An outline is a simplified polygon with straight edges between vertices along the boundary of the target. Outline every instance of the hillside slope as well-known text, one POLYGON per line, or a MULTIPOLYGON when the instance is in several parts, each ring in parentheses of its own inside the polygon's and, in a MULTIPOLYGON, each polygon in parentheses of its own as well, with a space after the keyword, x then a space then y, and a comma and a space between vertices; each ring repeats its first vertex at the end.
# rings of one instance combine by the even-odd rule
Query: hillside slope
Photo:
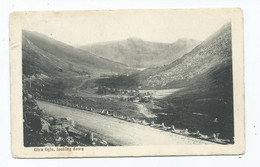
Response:
POLYGON ((139 79, 141 83, 144 87, 160 88, 165 87, 181 87, 192 81, 195 77, 202 74, 206 72, 210 69, 218 65, 228 63, 232 58, 231 28, 231 24, 230 23, 223 26, 222 28, 196 47, 190 52, 168 65, 162 67, 144 70, 143 72, 135 76, 135 77, 139 79))
POLYGON ((162 118, 170 123, 175 122, 175 125, 178 126, 187 128, 192 131, 198 130, 204 134, 220 133, 220 137, 228 139, 233 140, 234 133, 233 120, 233 91, 232 70, 232 66, 231 62, 227 62, 229 63, 219 65, 209 70, 208 72, 196 77, 191 84, 187 87, 165 98, 160 100, 157 104, 163 108, 164 108, 166 112, 175 113, 174 117, 162 118))
POLYGON ((204 134, 212 135, 213 133, 218 134, 220 138, 229 139, 232 144, 234 135, 233 106, 233 88, 232 65, 232 49, 231 24, 226 24, 217 32, 211 36, 205 41, 191 52, 168 66, 151 70, 146 72, 146 75, 156 72, 154 75, 150 75, 144 83, 148 86, 155 87, 184 87, 183 89, 165 98, 159 100, 156 104, 163 108, 160 112, 171 113, 173 116, 166 115, 161 117, 160 119, 164 120, 166 124, 174 122, 175 125, 180 127, 187 128, 192 131, 198 130, 204 134))
POLYGON ((137 67, 144 68, 164 65, 175 60, 179 58, 190 51, 200 43, 196 40, 188 39, 180 39, 173 43, 166 43, 150 42, 137 38, 130 38, 121 41, 101 43, 85 46, 79 48, 86 50, 99 56, 107 59, 126 64, 133 67, 137 67))
POLYGON ((25 75, 29 75, 42 73, 53 76, 60 75, 68 75, 74 74, 79 75, 83 75, 91 73, 113 72, 120 73, 125 72, 128 68, 127 66, 122 64, 111 61, 97 56, 86 51, 81 50, 60 42, 41 34, 24 30, 22 39, 23 41, 22 45, 23 63, 23 72, 25 75))

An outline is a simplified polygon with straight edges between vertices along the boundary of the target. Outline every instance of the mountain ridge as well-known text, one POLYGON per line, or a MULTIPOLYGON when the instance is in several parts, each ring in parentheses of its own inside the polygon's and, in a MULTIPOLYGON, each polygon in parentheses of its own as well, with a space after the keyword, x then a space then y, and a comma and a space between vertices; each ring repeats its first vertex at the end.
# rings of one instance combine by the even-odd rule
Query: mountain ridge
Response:
POLYGON ((188 39, 182 38, 173 43, 168 43, 152 42, 143 40, 140 38, 132 37, 124 40, 116 41, 104 42, 78 47, 84 50, 91 52, 100 57, 103 57, 114 61, 123 63, 133 67, 144 68, 164 65, 179 58, 199 44, 200 42, 192 39, 188 39))

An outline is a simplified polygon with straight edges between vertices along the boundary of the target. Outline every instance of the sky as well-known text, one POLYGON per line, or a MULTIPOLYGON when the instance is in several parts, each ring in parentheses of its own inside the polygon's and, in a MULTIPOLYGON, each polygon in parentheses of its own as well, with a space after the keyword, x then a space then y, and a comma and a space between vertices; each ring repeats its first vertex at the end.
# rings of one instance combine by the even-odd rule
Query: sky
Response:
POLYGON ((168 43, 172 43, 181 38, 188 38, 202 41, 220 28, 226 23, 231 20, 222 12, 217 12, 213 10, 209 11, 191 10, 148 10, 144 11, 140 10, 130 11, 125 10, 115 11, 106 10, 108 11, 70 12, 65 13, 59 12, 42 12, 28 13, 24 16, 23 23, 23 29, 39 32, 55 39, 74 46, 78 46, 87 45, 100 42, 115 41, 122 40, 133 37, 142 39, 148 41, 168 43))

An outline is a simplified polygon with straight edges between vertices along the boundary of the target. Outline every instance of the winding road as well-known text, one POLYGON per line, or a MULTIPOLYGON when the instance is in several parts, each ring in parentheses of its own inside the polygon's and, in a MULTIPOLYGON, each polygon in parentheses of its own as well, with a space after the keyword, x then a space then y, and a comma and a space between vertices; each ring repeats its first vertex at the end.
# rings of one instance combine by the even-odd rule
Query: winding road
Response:
POLYGON ((146 126, 117 119, 115 118, 102 115, 95 113, 68 107, 55 104, 43 101, 37 101, 38 105, 43 112, 52 116, 56 118, 70 118, 75 121, 78 125, 91 131, 96 135, 101 138, 115 145, 176 145, 199 144, 216 144, 211 142, 183 136, 172 133, 167 132, 146 126))
POLYGON ((143 104, 139 103, 135 103, 135 104, 138 108, 140 113, 144 115, 148 118, 155 118, 156 116, 156 115, 148 111, 148 110, 143 104))

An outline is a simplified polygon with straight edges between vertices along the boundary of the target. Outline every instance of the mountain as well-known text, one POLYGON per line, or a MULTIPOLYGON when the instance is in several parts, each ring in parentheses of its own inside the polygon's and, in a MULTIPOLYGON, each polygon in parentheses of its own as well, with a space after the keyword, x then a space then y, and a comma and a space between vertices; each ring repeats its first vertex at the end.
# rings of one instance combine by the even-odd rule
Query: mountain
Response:
POLYGON ((138 38, 129 38, 121 41, 111 42, 100 43, 79 47, 82 49, 88 51, 97 55, 101 57, 128 65, 134 67, 144 68, 157 66, 161 66, 173 61, 179 58, 190 51, 200 43, 196 40, 188 39, 180 39, 173 43, 168 44, 168 43, 149 42, 138 38))
POLYGON ((48 37, 40 33, 23 30, 22 37, 22 50, 23 74, 28 75, 37 74, 41 74, 41 73, 53 76, 62 75, 82 75, 96 73, 104 73, 102 72, 111 73, 121 73, 125 72, 129 69, 126 65, 102 58, 98 57, 91 53, 71 46, 48 37))
POLYGON ((139 74, 134 76, 134 78, 138 78, 144 87, 165 88, 173 88, 180 87, 184 88, 171 95, 157 101, 157 104, 164 110, 159 112, 173 113, 175 116, 168 116, 162 119, 170 123, 174 122, 176 126, 188 128, 190 130, 194 131, 198 130, 204 134, 210 135, 219 133, 221 138, 229 139, 232 144, 234 135, 233 104, 233 88, 232 65, 232 43, 231 24, 228 23, 215 33, 187 54, 181 58, 166 66, 158 68, 144 70, 139 74))
POLYGON ((145 87, 152 87, 156 88, 166 87, 170 88, 171 87, 182 87, 193 82, 198 76, 203 74, 207 75, 206 72, 215 67, 217 68, 218 65, 228 64, 232 63, 231 58, 232 60, 232 53, 231 30, 231 23, 225 25, 218 31, 212 35, 195 48, 190 52, 186 54, 182 57, 171 63, 162 67, 148 69, 143 71, 135 76, 140 80, 141 84, 145 87))

